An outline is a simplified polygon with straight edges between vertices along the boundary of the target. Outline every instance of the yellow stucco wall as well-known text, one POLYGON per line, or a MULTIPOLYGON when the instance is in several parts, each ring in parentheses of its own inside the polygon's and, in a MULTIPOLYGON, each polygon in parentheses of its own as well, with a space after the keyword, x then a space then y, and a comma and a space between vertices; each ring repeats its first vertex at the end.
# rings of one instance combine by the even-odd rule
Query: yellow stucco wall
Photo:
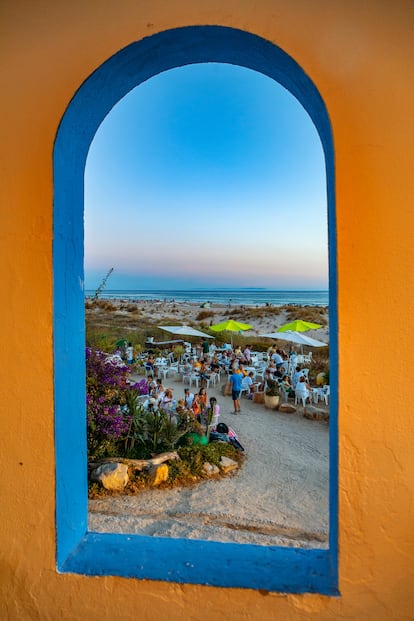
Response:
POLYGON ((414 5, 411 1, 357 0, 195 0, 53 1, 5 0, 0 4, 2 93, 1 98, 1 273, 2 381, 0 386, 2 421, 1 443, 0 618, 15 621, 137 619, 312 619, 403 620, 414 619, 413 480, 414 469, 412 399, 410 373, 414 365, 411 313, 414 293, 411 271, 413 231, 414 157, 414 5), (340 597, 271 594, 113 578, 95 578, 55 573, 52 330, 52 150, 58 123, 74 91, 97 66, 125 45, 168 28, 199 24, 219 24, 247 30, 276 43, 302 66, 321 92, 331 117, 336 151, 337 197, 340 424, 340 597))

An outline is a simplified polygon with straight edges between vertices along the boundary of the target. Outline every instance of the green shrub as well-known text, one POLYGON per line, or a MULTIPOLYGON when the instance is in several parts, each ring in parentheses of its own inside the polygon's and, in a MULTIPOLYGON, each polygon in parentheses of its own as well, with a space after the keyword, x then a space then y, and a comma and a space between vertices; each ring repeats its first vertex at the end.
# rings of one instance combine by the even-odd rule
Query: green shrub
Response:
POLYGON ((205 319, 209 318, 213 318, 215 315, 215 313, 213 311, 209 310, 204 310, 199 312, 196 318, 197 321, 202 321, 205 319))

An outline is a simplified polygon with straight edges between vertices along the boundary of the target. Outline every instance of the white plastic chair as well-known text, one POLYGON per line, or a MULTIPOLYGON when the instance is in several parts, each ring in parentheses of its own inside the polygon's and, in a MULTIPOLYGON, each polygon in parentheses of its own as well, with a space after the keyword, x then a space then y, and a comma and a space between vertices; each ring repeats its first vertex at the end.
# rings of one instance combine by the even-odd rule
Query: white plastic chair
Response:
POLYGON ((255 370, 255 379, 259 378, 258 377, 264 380, 264 374, 267 367, 267 365, 265 364, 258 367, 255 370))
POLYGON ((306 388, 306 391, 299 391, 295 390, 295 405, 299 403, 299 400, 301 400, 304 408, 305 408, 307 399, 310 397, 309 391, 306 388))
POLYGON ((284 389, 284 387, 280 384, 279 383, 279 388, 282 398, 282 402, 284 403, 288 403, 288 399, 289 391, 284 389))
POLYGON ((179 366, 178 361, 174 362, 173 362, 168 366, 167 371, 167 375, 169 375, 171 373, 177 374, 179 371, 179 366))
POLYGON ((165 383, 168 373, 168 367, 164 366, 160 367, 158 367, 158 378, 162 378, 165 383))
POLYGON ((193 383, 193 381, 197 388, 199 387, 200 378, 198 374, 191 374, 189 377, 189 386, 191 387, 193 383))
POLYGON ((246 394, 246 396, 249 396, 250 390, 250 385, 245 382, 246 377, 242 381, 240 396, 243 396, 243 394, 246 394))
POLYGON ((213 385, 217 385, 220 381, 220 372, 218 371, 216 372, 211 372, 210 377, 210 383, 213 385))
POLYGON ((309 352, 309 353, 303 356, 303 363, 307 364, 311 364, 312 360, 312 353, 314 352, 309 352))
POLYGON ((287 361, 285 361, 279 366, 283 368, 284 374, 288 374, 289 364, 287 361))
POLYGON ((320 390, 319 394, 322 399, 324 399, 326 405, 328 405, 330 394, 330 385, 324 385, 322 389, 320 390))

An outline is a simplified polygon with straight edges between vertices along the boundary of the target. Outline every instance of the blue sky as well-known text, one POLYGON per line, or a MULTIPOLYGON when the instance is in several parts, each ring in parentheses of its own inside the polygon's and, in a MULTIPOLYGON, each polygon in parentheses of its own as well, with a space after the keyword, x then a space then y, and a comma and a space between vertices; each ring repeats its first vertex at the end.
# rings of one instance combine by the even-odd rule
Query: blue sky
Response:
POLYGON ((328 264, 326 182, 323 152, 318 134, 306 111, 288 91, 269 78, 251 70, 230 65, 210 63, 176 68, 154 77, 132 91, 113 108, 96 133, 89 152, 85 173, 85 289, 95 289, 110 268, 114 268, 107 288, 146 288, 241 287, 258 286, 279 289, 328 289, 328 264))

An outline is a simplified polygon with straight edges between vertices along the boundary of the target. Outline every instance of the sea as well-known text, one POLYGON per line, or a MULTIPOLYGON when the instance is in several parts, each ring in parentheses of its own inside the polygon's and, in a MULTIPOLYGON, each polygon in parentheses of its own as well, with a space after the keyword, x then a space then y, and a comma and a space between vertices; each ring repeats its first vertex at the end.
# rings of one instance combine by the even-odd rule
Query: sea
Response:
MULTIPOLYGON (((236 306, 264 306, 268 305, 277 306, 285 305, 318 306, 329 306, 329 290, 275 290, 263 288, 201 288, 199 289, 152 289, 120 290, 106 289, 100 293, 99 297, 107 299, 121 299, 131 301, 140 301, 144 300, 161 301, 189 302, 197 304, 209 303, 236 306)), ((95 294, 95 290, 85 290, 85 297, 91 297, 95 294)))

